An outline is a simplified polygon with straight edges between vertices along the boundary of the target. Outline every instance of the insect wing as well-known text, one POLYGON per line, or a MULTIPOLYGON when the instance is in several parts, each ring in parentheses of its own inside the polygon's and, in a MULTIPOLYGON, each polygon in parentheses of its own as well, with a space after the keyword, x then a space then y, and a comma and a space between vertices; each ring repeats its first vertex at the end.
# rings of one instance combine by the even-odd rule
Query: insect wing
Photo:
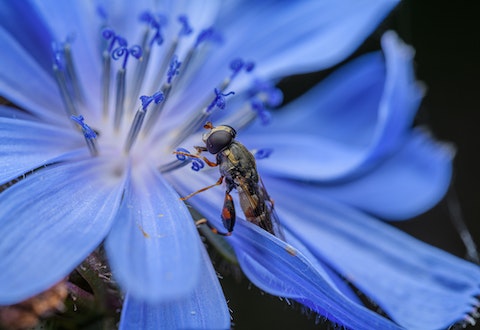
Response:
POLYGON ((261 179, 257 183, 244 178, 237 178, 239 185, 238 187, 240 202, 243 211, 248 221, 255 224, 281 239, 285 241, 285 237, 278 218, 274 209, 273 203, 269 196, 261 179))
POLYGON ((265 196, 266 201, 265 202, 267 206, 270 213, 270 217, 272 224, 274 235, 281 239, 281 240, 286 241, 285 237, 280 221, 276 212, 274 208, 274 203, 272 199, 270 197, 260 176, 259 178, 259 183, 258 181, 259 188, 262 192, 263 196, 265 196))

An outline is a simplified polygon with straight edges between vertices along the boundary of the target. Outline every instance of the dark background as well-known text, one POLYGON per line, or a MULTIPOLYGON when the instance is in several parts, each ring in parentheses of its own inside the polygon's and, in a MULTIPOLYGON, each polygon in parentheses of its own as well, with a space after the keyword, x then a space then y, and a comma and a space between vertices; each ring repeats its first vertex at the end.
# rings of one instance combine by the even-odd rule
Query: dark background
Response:
MULTIPOLYGON (((446 1, 418 1, 408 0, 402 2, 371 37, 352 57, 379 48, 379 39, 383 32, 389 29, 396 30, 405 42, 416 48, 416 66, 417 78, 425 83, 428 89, 417 118, 417 124, 428 126, 438 139, 452 142, 457 147, 457 155, 454 164, 454 177, 451 189, 444 200, 434 209, 415 219, 397 226, 429 243, 447 250, 461 257, 465 256, 465 249, 453 224, 452 205, 460 205, 462 217, 476 243, 480 245, 480 209, 477 205, 480 195, 478 170, 480 163, 477 153, 480 147, 478 114, 480 107, 480 19, 474 7, 475 1, 468 0, 446 1)), ((325 324, 316 324, 315 317, 302 314, 299 307, 292 307, 277 298, 262 293, 244 279, 238 281, 231 275, 226 274, 222 282, 229 305, 232 310, 234 329, 321 329, 326 328, 325 324)), ((279 85, 284 91, 287 100, 298 95, 329 73, 321 72, 313 75, 288 78, 279 85)))

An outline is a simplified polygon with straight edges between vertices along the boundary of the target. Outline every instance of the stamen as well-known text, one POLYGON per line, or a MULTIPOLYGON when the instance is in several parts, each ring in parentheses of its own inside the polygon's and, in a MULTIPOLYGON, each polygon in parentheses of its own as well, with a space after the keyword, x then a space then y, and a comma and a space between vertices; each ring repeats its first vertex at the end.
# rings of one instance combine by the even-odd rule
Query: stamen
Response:
POLYGON ((231 124, 235 123, 236 128, 240 129, 248 125, 258 117, 261 119, 262 124, 266 125, 270 123, 271 119, 271 115, 268 109, 279 106, 283 101, 283 92, 270 82, 256 79, 253 84, 253 85, 248 92, 249 99, 246 105, 240 110, 235 113, 229 118, 225 120, 225 124, 231 124))
MULTIPOLYGON (((145 124, 145 126, 143 130, 144 135, 148 133, 151 129, 158 119, 166 103, 165 102, 161 102, 156 105, 149 111, 149 115, 148 119, 145 124)), ((164 95, 164 99, 168 99, 171 89, 171 85, 169 84, 165 84, 162 89, 161 91, 164 95)))
POLYGON ((139 19, 143 22, 147 23, 142 42, 143 53, 135 72, 133 81, 133 85, 130 99, 131 103, 126 107, 129 108, 132 106, 133 100, 137 99, 141 89, 150 59, 151 54, 153 45, 155 44, 159 46, 163 43, 164 40, 161 33, 161 28, 165 19, 157 19, 151 12, 147 11, 140 15, 139 19), (148 39, 151 34, 153 28, 153 35, 148 41, 148 39))
POLYGON ((228 93, 222 93, 220 89, 215 88, 214 91, 216 95, 214 99, 208 106, 204 111, 206 114, 210 114, 214 108, 215 106, 221 109, 224 109, 226 105, 225 97, 231 95, 232 95, 236 94, 232 91, 228 93))
POLYGON ((102 35, 105 40, 110 40, 110 43, 107 48, 108 53, 111 53, 114 48, 115 44, 118 44, 118 46, 123 47, 127 47, 127 41, 122 37, 116 34, 113 29, 108 28, 106 28, 102 30, 102 35))
MULTIPOLYGON (((188 68, 194 56, 198 51, 200 45, 208 41, 211 41, 217 43, 223 43, 223 38, 217 31, 212 28, 207 28, 209 29, 202 30, 199 34, 193 46, 187 53, 183 61, 183 69, 180 75, 177 80, 177 84, 181 84, 185 76, 186 69, 188 68)), ((173 51, 171 54, 173 55, 173 51)))
POLYGON ((141 96, 140 98, 142 105, 140 109, 136 113, 129 131, 124 150, 127 154, 130 151, 133 144, 137 138, 143 124, 147 109, 153 101, 156 105, 164 100, 164 95, 162 92, 158 92, 151 96, 141 96))
POLYGON ((141 46, 135 45, 129 48, 125 46, 121 46, 112 51, 112 59, 117 60, 124 56, 122 67, 118 70, 116 80, 116 100, 114 122, 114 127, 117 131, 119 128, 123 117, 124 111, 124 105, 126 86, 125 75, 126 77, 126 64, 130 54, 137 59, 141 58, 142 53, 141 46))
POLYGON ((109 44, 102 53, 103 69, 102 93, 103 97, 103 112, 104 118, 107 118, 109 110, 110 85, 111 69, 111 53, 115 44, 126 47, 127 43, 125 39, 115 34, 113 30, 109 28, 104 28, 102 31, 102 36, 106 41, 110 40, 109 44))
POLYGON ((114 127, 117 131, 119 128, 123 117, 124 111, 124 105, 126 85, 125 76, 126 76, 126 72, 125 68, 122 68, 117 71, 116 80, 116 101, 115 108, 114 123, 114 127))
POLYGON ((106 50, 105 49, 102 53, 103 71, 102 80, 103 112, 103 116, 105 120, 108 116, 109 108, 110 86, 111 66, 111 60, 110 53, 106 50))
POLYGON ((211 27, 201 31, 198 36, 195 43, 194 48, 196 48, 202 43, 203 43, 207 41, 213 41, 217 43, 221 43, 223 42, 223 38, 216 30, 211 27))
POLYGON ((173 40, 165 56, 164 55, 164 60, 161 66, 156 79, 154 82, 153 86, 159 86, 163 77, 164 73, 169 65, 172 63, 170 59, 174 58, 175 51, 176 51, 180 41, 183 36, 187 36, 191 34, 193 30, 189 24, 188 17, 185 15, 179 15, 178 20, 182 26, 179 32, 177 37, 173 40))
POLYGON ((248 73, 252 71, 256 65, 252 62, 244 62, 242 59, 238 58, 233 60, 230 63, 230 68, 232 71, 231 75, 229 77, 225 78, 221 85, 220 85, 219 89, 222 90, 226 89, 234 79, 242 70, 243 69, 248 73))
POLYGON ((85 122, 84 124, 84 118, 82 115, 76 116, 72 115, 70 118, 78 124, 81 128, 88 148, 92 156, 97 156, 98 154, 98 150, 96 144, 96 138, 97 136, 94 130, 89 127, 85 122))
POLYGON ((70 42, 66 42, 68 43, 65 43, 63 48, 65 59, 66 67, 66 71, 72 86, 75 97, 77 101, 82 102, 83 100, 83 93, 79 83, 77 72, 74 63, 72 56, 71 45, 70 47, 70 42))
POLYGON ((173 77, 179 74, 179 69, 181 65, 181 62, 178 61, 178 58, 175 54, 172 59, 170 63, 169 68, 167 74, 167 83, 170 84, 171 84, 173 77))
POLYGON ((155 42, 157 45, 161 45, 162 44, 164 40, 160 32, 160 27, 158 27, 155 31, 154 35, 150 41, 149 45, 150 47, 151 48, 155 42))
MULTIPOLYGON (((179 69, 181 65, 181 61, 180 63, 177 56, 173 56, 172 60, 171 60, 167 74, 167 81, 162 88, 162 91, 166 100, 171 91, 172 87, 172 81, 175 76, 179 74, 179 69)), ((148 120, 145 126, 144 133, 148 133, 153 126, 153 125, 157 120, 163 109, 165 105, 165 102, 155 107, 150 111, 150 115, 148 120)))
POLYGON ((268 125, 271 121, 271 113, 267 109, 267 107, 277 107, 282 103, 283 99, 283 92, 270 82, 261 80, 255 80, 253 87, 250 89, 249 94, 251 97, 250 103, 251 107, 256 113, 260 120, 263 125, 268 125))
POLYGON ((68 116, 75 115, 77 114, 77 110, 75 105, 75 101, 71 92, 68 86, 67 77, 66 73, 65 54, 58 44, 53 44, 52 46, 54 55, 52 67, 54 74, 61 96, 63 102, 68 116))
POLYGON ((139 45, 135 45, 127 49, 127 46, 121 46, 117 48, 112 51, 112 57, 114 60, 118 60, 122 57, 124 57, 122 64, 122 68, 125 69, 126 67, 129 56, 131 55, 137 59, 140 59, 142 55, 142 49, 139 45))
MULTIPOLYGON (((207 100, 206 105, 202 107, 202 111, 185 124, 183 129, 181 131, 180 137, 174 140, 172 147, 176 147, 180 143, 182 138, 186 138, 186 132, 192 133, 197 131, 211 114, 215 107, 222 109, 225 109, 225 96, 234 94, 234 92, 224 93, 223 92, 230 84, 237 75, 243 70, 248 73, 254 69, 254 62, 245 62, 241 59, 237 59, 232 60, 229 66, 232 72, 222 83, 219 88, 214 89, 216 96, 209 104, 207 100)), ((210 36, 210 32, 203 32, 208 36, 210 36)))
POLYGON ((283 101, 283 92, 269 81, 259 80, 261 79, 256 79, 253 84, 253 87, 250 89, 249 94, 250 96, 261 95, 261 99, 265 102, 268 107, 276 107, 280 105, 283 101))
POLYGON ((185 36, 190 35, 193 31, 189 23, 188 18, 186 15, 181 15, 178 17, 178 21, 182 24, 182 27, 179 33, 179 36, 185 36))

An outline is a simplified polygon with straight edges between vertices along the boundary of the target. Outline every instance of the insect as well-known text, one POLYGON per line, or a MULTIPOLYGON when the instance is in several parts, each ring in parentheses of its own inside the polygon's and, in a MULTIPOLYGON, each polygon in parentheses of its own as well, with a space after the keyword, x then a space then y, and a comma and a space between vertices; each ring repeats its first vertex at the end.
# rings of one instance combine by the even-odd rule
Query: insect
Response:
POLYGON ((234 202, 230 193, 235 188, 238 192, 240 205, 247 220, 279 238, 284 239, 278 219, 274 210, 274 204, 267 191, 257 171, 254 155, 242 144, 235 140, 236 134, 235 129, 227 125, 213 126, 211 122, 207 122, 203 127, 210 130, 201 137, 206 146, 195 146, 198 154, 194 155, 177 151, 176 154, 203 159, 210 167, 219 166, 221 176, 217 182, 182 198, 185 200, 201 192, 221 184, 225 180, 226 188, 224 202, 221 214, 222 221, 227 233, 219 232, 205 220, 202 222, 208 224, 212 229, 219 234, 228 236, 233 231, 236 219, 234 202), (216 156, 216 163, 209 160, 205 157, 198 156, 205 150, 216 156))

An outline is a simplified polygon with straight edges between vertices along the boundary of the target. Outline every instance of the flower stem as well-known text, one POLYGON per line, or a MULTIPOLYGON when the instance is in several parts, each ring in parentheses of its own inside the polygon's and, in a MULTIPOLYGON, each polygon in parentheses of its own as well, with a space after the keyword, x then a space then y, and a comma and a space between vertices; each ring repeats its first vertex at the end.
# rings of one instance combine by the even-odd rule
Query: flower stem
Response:
POLYGON ((119 294, 112 289, 113 283, 111 279, 111 273, 106 263, 98 252, 94 252, 88 256, 77 269, 78 273, 83 277, 90 287, 92 289, 94 298, 98 305, 102 310, 107 311, 110 309, 121 305, 119 294))

